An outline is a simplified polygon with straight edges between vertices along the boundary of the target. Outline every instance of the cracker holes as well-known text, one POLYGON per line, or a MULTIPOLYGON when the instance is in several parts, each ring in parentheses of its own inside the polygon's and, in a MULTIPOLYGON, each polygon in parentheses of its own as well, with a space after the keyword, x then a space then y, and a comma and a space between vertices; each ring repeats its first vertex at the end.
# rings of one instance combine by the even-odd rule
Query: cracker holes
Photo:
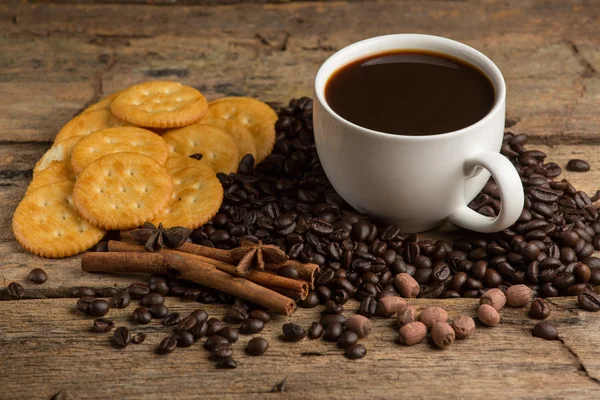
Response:
POLYGON ((111 177, 112 175, 112 171, 107 171, 106 174, 107 177, 111 177))
POLYGON ((85 227, 81 226, 80 226, 78 230, 80 234, 81 233, 84 233, 86 231, 85 227))
POLYGON ((129 170, 128 172, 129 176, 134 176, 135 174, 133 170, 129 170))
POLYGON ((67 214, 63 214, 62 216, 62 220, 65 221, 66 221, 67 217, 67 214))
POLYGON ((142 204, 138 203, 137 202, 136 207, 137 209, 141 209, 142 208, 142 204))
POLYGON ((62 236, 62 232, 60 231, 56 231, 55 234, 57 237, 61 237, 62 236))
POLYGON ((122 187, 121 190, 122 193, 126 193, 127 192, 127 188, 126 187, 122 187))
POLYGON ((119 205, 118 204, 114 204, 113 207, 116 211, 117 210, 119 209, 119 205))
POLYGON ((149 193, 149 189, 148 186, 144 186, 143 190, 145 193, 149 193))

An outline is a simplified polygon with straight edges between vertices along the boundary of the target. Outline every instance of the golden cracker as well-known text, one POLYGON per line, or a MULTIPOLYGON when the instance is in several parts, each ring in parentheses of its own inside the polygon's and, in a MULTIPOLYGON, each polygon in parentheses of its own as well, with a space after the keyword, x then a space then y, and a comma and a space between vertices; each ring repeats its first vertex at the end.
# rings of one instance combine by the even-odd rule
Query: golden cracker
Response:
POLYGON ((223 189, 213 170, 206 164, 198 163, 198 165, 190 168, 174 169, 169 170, 173 180, 173 192, 171 200, 165 209, 152 222, 157 226, 160 222, 167 228, 177 226, 182 226, 191 229, 195 229, 203 225, 216 215, 221 205, 223 198, 223 189))
POLYGON ((108 109, 104 108, 82 113, 68 122, 58 133, 54 141, 57 142, 73 136, 84 136, 99 130, 119 126, 129 126, 130 124, 118 118, 108 109))
POLYGON ((49 167, 42 170, 35 174, 26 192, 26 195, 39 188, 46 185, 64 181, 68 181, 75 182, 75 174, 67 161, 54 161, 49 166, 49 167))
POLYGON ((195 154, 202 154, 202 161, 206 162, 212 167, 215 172, 222 172, 227 174, 231 172, 236 172, 239 164, 239 150, 234 138, 222 129, 215 126, 198 123, 181 128, 172 130, 161 136, 166 142, 170 152, 168 156, 179 155, 185 157, 195 154))
POLYGON ((232 136, 239 147, 240 155, 240 161, 246 154, 251 154, 257 160, 257 149, 252 135, 249 129, 241 124, 232 120, 228 120, 221 118, 203 118, 199 123, 216 126, 224 130, 232 136))
POLYGON ((197 167, 199 163, 208 165, 212 169, 205 159, 200 160, 190 157, 186 157, 178 155, 170 155, 167 159, 165 166, 168 171, 176 170, 180 169, 197 167))
POLYGON ((109 109, 112 102, 117 96, 120 92, 120 91, 111 94, 96 103, 93 104, 83 110, 84 113, 87 112, 96 110, 101 109, 109 109))
POLYGON ((258 154, 257 163, 265 159, 271 152, 275 143, 275 123, 277 119, 277 115, 271 107, 264 103, 258 100, 246 97, 227 97, 213 101, 209 104, 209 108, 205 118, 222 118, 235 121, 247 127, 253 136, 258 154))
POLYGON ((91 225, 81 217, 73 203, 72 194, 74 184, 69 180, 41 187, 25 196, 17 208, 13 216, 12 227, 16 240, 28 251, 39 256, 57 258, 70 256, 81 252, 91 247, 104 237, 106 230, 91 225))
POLYGON ((80 136, 73 136, 60 141, 53 144, 36 164, 33 170, 33 176, 49 167, 56 162, 64 162, 68 165, 70 165, 70 159, 72 150, 82 137, 80 136))
POLYGON ((105 155, 113 153, 128 152, 143 154, 152 158, 160 164, 164 165, 166 161, 168 153, 168 148, 165 142, 161 137, 150 131, 141 128, 131 127, 119 127, 105 129, 92 133, 82 138, 73 149, 71 157, 71 164, 76 174, 81 173, 87 165, 105 155))
POLYGON ((208 105, 204 96, 196 89, 176 82, 166 81, 151 81, 136 85, 122 91, 113 101, 110 106, 113 113, 119 117, 135 125, 154 128, 172 128, 185 126, 199 121, 206 113, 208 105))
POLYGON ((74 204, 85 219, 94 225, 107 229, 131 229, 151 220, 162 211, 169 202, 172 192, 172 180, 165 167, 160 164, 150 157, 142 154, 121 152, 106 155, 88 165, 78 177, 74 186, 73 195, 74 204))

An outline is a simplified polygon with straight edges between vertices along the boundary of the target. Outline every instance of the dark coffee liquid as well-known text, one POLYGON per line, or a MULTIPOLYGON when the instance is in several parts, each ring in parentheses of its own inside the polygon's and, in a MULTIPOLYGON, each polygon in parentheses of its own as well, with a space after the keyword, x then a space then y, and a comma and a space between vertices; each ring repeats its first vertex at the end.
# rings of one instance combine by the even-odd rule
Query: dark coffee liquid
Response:
POLYGON ((454 131, 469 126, 482 119, 492 108, 495 95, 493 85, 485 75, 475 67, 465 62, 443 54, 417 50, 403 50, 383 53, 361 59, 345 66, 333 73, 326 84, 325 91, 326 101, 335 112, 345 119, 363 127, 390 134, 407 135, 435 135, 454 131))

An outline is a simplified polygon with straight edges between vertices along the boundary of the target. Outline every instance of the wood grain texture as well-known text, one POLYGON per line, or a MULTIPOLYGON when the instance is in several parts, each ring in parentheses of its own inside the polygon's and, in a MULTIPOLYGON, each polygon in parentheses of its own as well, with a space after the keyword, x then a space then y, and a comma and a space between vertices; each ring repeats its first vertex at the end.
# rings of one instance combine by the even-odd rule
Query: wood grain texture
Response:
MULTIPOLYGON (((486 393, 493 393, 495 398, 597 398, 600 394, 598 379, 600 371, 600 318, 575 308, 573 299, 554 299, 550 320, 558 325, 562 341, 545 341, 531 336, 530 330, 534 322, 527 318, 525 309, 503 309, 503 323, 495 328, 478 327, 473 337, 456 343, 446 350, 434 349, 428 341, 410 348, 394 344, 397 334, 389 319, 374 319, 374 328, 369 337, 361 341, 368 350, 367 358, 349 362, 335 345, 321 340, 286 343, 279 339, 282 322, 293 321, 306 328, 319 316, 319 309, 300 309, 292 318, 276 317, 259 335, 270 341, 270 347, 264 357, 247 357, 243 350, 250 337, 242 335, 234 347, 237 370, 217 370, 200 343, 164 356, 153 352, 159 342, 171 330, 155 322, 145 326, 134 326, 127 319, 135 306, 122 310, 111 310, 108 315, 120 326, 128 326, 135 332, 148 333, 145 343, 118 350, 110 346, 111 334, 89 333, 92 320, 76 313, 73 299, 52 299, 0 303, 0 347, 0 376, 3 398, 47 399, 56 392, 63 391, 78 399, 135 399, 241 397, 255 399, 282 396, 269 393, 273 385, 286 378, 288 398, 397 398, 409 396, 415 399, 451 399, 480 398, 486 393)), ((411 300, 418 309, 433 305, 446 307, 451 317, 463 314, 474 316, 477 300, 441 300, 411 300)), ((202 306, 212 316, 223 317, 224 307, 206 306, 169 299, 167 303, 172 311, 187 312, 202 306)), ((358 305, 353 301, 346 305, 352 312, 358 305)))
POLYGON ((291 96, 311 95, 313 77, 320 64, 337 49, 366 37, 399 32, 432 33, 460 40, 481 50, 497 63, 504 74, 508 85, 507 114, 517 122, 515 130, 545 137, 568 137, 578 140, 595 138, 600 126, 596 111, 600 105, 600 38, 597 22, 600 18, 600 3, 596 1, 573 0, 554 2, 512 0, 508 1, 464 2, 428 0, 424 1, 314 2, 166 7, 151 5, 96 5, 30 4, 0 5, 0 66, 0 104, 4 111, 0 117, 3 141, 50 141, 65 122, 88 104, 127 85, 150 79, 176 79, 199 88, 210 98, 231 95, 249 95, 272 101, 287 101, 291 96))

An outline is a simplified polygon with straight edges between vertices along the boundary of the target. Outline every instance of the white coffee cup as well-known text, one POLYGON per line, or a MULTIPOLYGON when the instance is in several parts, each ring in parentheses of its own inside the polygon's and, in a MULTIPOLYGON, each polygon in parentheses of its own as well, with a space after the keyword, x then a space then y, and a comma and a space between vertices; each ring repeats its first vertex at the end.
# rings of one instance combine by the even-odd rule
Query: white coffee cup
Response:
POLYGON ((466 45, 446 38, 417 34, 396 34, 371 38, 350 45, 332 55, 320 68, 315 78, 314 131, 317 149, 324 171, 337 192, 354 208, 383 222, 396 223, 404 233, 422 232, 434 228, 446 220, 466 229, 482 232, 496 232, 507 228, 517 220, 521 213, 524 201, 523 187, 519 175, 509 160, 499 153, 504 134, 506 88, 502 74, 494 63, 480 52, 466 45), (407 136, 383 133, 359 126, 337 115, 326 102, 325 87, 330 76, 341 67, 362 58, 397 49, 426 50, 449 55, 467 62, 481 70, 492 81, 495 91, 494 105, 486 116, 472 125, 456 131, 430 136, 407 136), (501 193, 502 206, 497 218, 484 216, 466 206, 481 190, 492 173, 501 193))

